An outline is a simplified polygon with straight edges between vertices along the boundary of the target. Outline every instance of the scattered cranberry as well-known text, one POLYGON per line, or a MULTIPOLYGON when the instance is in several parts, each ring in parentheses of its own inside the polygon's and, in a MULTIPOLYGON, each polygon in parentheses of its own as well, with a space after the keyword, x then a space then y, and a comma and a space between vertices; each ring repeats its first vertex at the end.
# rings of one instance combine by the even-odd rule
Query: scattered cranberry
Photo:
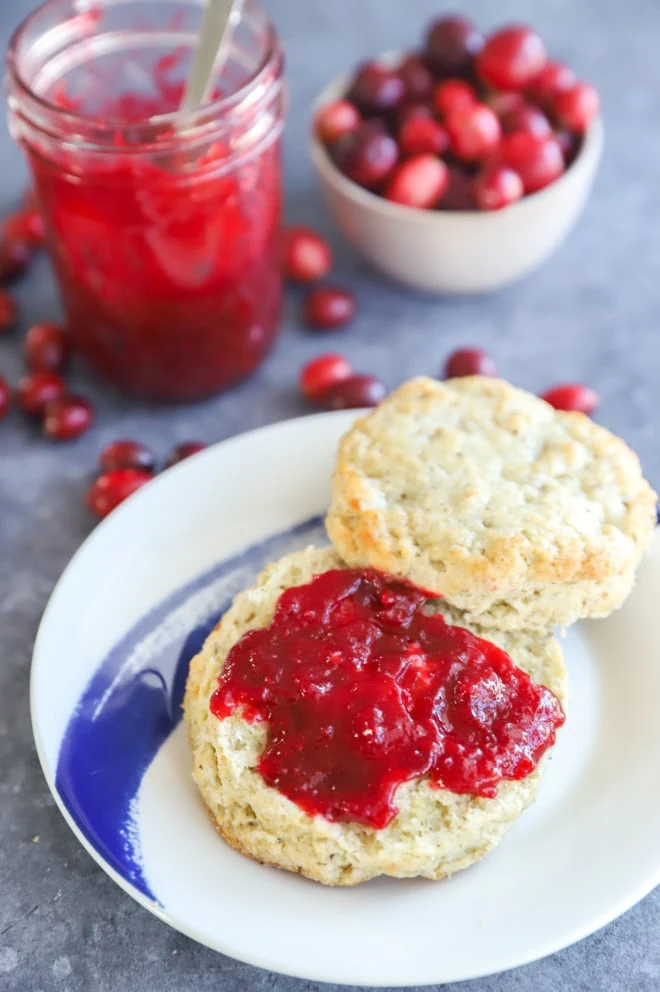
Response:
POLYGON ((332 254, 330 246, 326 240, 313 230, 304 226, 291 226, 285 231, 284 242, 284 265, 286 274, 289 278, 301 282, 313 281, 327 275, 332 266, 332 254))
POLYGON ((208 446, 201 442, 191 441, 189 442, 183 442, 175 446, 167 457, 165 464, 165 468, 169 468, 190 457, 204 450, 208 446))
POLYGON ((498 90, 521 90, 529 85, 538 76, 546 61, 545 47, 539 35, 530 28, 522 26, 514 26, 501 29, 488 38, 477 60, 477 68, 483 80, 498 90))
POLYGON ((361 408, 377 406, 384 398, 386 394, 386 389, 382 381, 371 375, 356 374, 337 383, 324 393, 321 400, 325 407, 332 410, 361 408))
POLYGON ((4 291, 0 290, 0 335, 6 331, 11 329, 15 325, 17 314, 16 304, 10 294, 4 291))
POLYGON ((447 167, 442 160, 431 154, 421 154, 412 157, 397 167, 389 180, 384 194, 386 199, 405 206, 427 209, 437 205, 447 188, 449 180, 447 167))
POLYGON ((151 450, 145 445, 136 441, 122 439, 107 444, 100 453, 99 463, 102 474, 124 469, 132 469, 147 472, 153 472, 155 467, 155 459, 151 450))
POLYGON ((450 142, 449 136, 445 128, 435 120, 429 117, 417 117, 409 120, 401 127, 398 137, 399 148, 404 156, 409 156, 421 154, 428 154, 441 155, 448 150, 450 142))
POLYGON ((371 121, 361 125, 357 130, 341 139, 335 146, 335 160, 341 170, 347 177, 360 185, 370 188, 378 186, 388 175, 398 160, 398 148, 395 140, 383 130, 379 130, 370 126, 371 121))
POLYGON ((0 376, 0 419, 3 419, 7 414, 11 405, 11 391, 6 381, 0 376))
POLYGON ((12 283, 23 275, 32 259, 34 251, 26 242, 0 238, 0 284, 12 283))
POLYGON ((69 355, 69 342, 67 332, 60 326, 51 322, 42 322, 31 327, 26 334, 24 341, 24 350, 26 362, 29 369, 33 371, 47 371, 60 372, 66 365, 69 355))
POLYGON ((478 103, 466 108, 454 110, 446 117, 446 125, 451 141, 452 149, 457 158, 466 161, 473 161, 482 159, 489 155, 497 146, 501 136, 501 128, 499 120, 493 111, 485 105, 478 103))
POLYGON ((312 328, 327 330, 341 327, 348 323, 355 315, 356 307, 355 297, 351 292, 335 287, 318 287, 309 292, 304 302, 303 309, 303 318, 306 325, 312 328))
POLYGON ((548 137, 552 132, 552 127, 546 115, 539 109, 528 104, 523 103, 517 107, 501 115, 500 119, 503 133, 508 134, 517 131, 527 131, 539 137, 548 137))
POLYGON ((132 469, 121 469, 99 476, 88 490, 85 499, 87 507, 99 517, 105 517, 133 493, 152 479, 152 474, 132 469))
POLYGON ((559 124, 578 134, 584 134, 588 127, 598 114, 600 109, 600 100, 597 90, 588 83, 577 83, 573 86, 555 93, 553 104, 554 112, 559 124))
POLYGON ((488 168, 476 178, 474 186, 476 202, 481 210, 499 210, 517 201, 523 196, 524 190, 523 184, 519 175, 511 169, 504 166, 495 165, 488 168))
POLYGON ((527 93, 530 99, 541 106, 549 106, 558 92, 569 88, 577 81, 574 71, 567 65, 559 61, 549 60, 528 86, 527 93))
POLYGON ((2 234, 5 240, 22 242, 34 248, 42 246, 45 240, 45 227, 41 213, 36 208, 26 208, 9 215, 5 220, 2 227, 2 234))
POLYGON ((28 374, 20 381, 18 389, 18 401, 23 411, 30 416, 40 416, 48 403, 65 395, 66 387, 64 380, 55 372, 47 371, 37 371, 28 374))
POLYGON ((43 430, 45 435, 54 440, 67 441, 77 438, 87 431, 92 423, 94 418, 92 405, 85 399, 77 396, 67 395, 49 401, 44 408, 43 430))
POLYGON ((540 138, 528 132, 520 131, 503 137, 498 153, 498 162, 516 172, 522 180, 525 193, 532 193, 545 187, 558 178, 564 170, 564 161, 560 146, 555 137, 540 138))
POLYGON ((595 410, 599 402, 599 396, 589 387, 583 384, 572 383, 559 385, 548 390, 541 395, 542 399, 558 410, 580 412, 589 415, 595 410))
POLYGON ((473 59, 483 48, 483 36, 468 18, 460 16, 448 16, 435 21, 429 28, 425 43, 425 58, 433 71, 442 76, 462 75, 469 72, 473 59))
POLYGON ((445 366, 445 378, 451 378, 475 375, 496 377, 498 373, 495 361, 487 352, 478 348, 465 348, 457 350, 450 355, 445 366))
POLYGON ((430 97, 433 86, 433 78, 423 60, 417 55, 409 55, 402 62, 397 70, 399 78, 402 80, 404 88, 404 98, 408 101, 423 101, 430 97))
POLYGON ((448 188, 439 205, 440 209, 451 211, 470 211, 476 209, 477 205, 474 195, 473 184, 470 178, 464 170, 456 167, 449 167, 448 188))
POLYGON ((433 101, 435 109, 443 118, 455 110, 467 109, 477 103, 477 96, 472 86, 461 79, 449 79, 438 84, 433 91, 433 101))
POLYGON ((402 102, 405 90, 404 83, 396 71, 376 62, 369 62, 361 67, 356 73, 346 98, 356 105, 359 110, 367 116, 382 113, 392 109, 402 102))
POLYGON ((350 363, 342 354, 328 353, 310 361, 302 369, 300 375, 300 387, 303 394, 310 400, 314 401, 319 400, 326 391, 337 383, 345 380, 351 377, 353 371, 350 363))
POLYGON ((361 122, 361 117, 356 107, 347 100, 337 100, 321 109, 317 115, 315 123, 316 133, 322 141, 330 144, 355 130, 361 122))

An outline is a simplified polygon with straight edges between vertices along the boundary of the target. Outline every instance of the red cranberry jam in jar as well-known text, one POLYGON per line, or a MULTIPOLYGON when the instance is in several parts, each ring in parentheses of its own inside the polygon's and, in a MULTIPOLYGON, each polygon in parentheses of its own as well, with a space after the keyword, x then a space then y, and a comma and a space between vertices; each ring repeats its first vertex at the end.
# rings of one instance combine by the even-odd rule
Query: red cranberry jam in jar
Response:
POLYGON ((9 120, 12 133, 27 155, 72 336, 77 348, 103 377, 132 393, 163 400, 193 399, 223 389, 253 371, 267 354, 277 335, 282 291, 279 252, 281 196, 280 137, 284 120, 283 52, 269 18, 253 0, 246 0, 233 35, 230 52, 207 104, 194 110, 179 109, 204 6, 203 0, 49 0, 22 23, 11 41, 8 58, 9 120))

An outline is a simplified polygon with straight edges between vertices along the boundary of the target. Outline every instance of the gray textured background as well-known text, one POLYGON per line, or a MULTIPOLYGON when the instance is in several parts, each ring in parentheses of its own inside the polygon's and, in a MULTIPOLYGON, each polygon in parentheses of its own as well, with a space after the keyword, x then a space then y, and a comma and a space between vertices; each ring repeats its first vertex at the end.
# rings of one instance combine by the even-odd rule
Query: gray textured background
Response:
MULTIPOLYGON (((164 926, 125 896, 78 846, 50 799, 33 750, 28 711, 28 671, 33 639, 48 595, 63 567, 93 525, 80 501, 101 445, 116 436, 135 436, 151 442, 163 454, 174 441, 192 438, 214 441, 242 430, 305 412, 294 385, 300 363, 329 346, 343 349, 359 368, 381 374, 390 386, 417 372, 435 373, 453 347, 471 342, 491 348, 504 375, 533 391, 560 380, 585 380, 604 398, 599 418, 638 449, 651 482, 660 486, 657 398, 660 355, 660 191, 659 62, 660 4, 655 0, 624 4, 617 0, 473 0, 462 5, 486 25, 516 18, 534 21, 554 52, 562 54, 601 89, 607 125, 607 152, 592 200, 577 230, 555 258, 523 284, 488 298, 449 302, 424 298, 383 284, 338 243, 337 278, 358 290, 361 314, 346 335, 321 341, 301 331, 295 321, 296 299, 292 296, 280 346, 252 381, 213 401, 185 408, 152 408, 120 398, 76 369, 72 383, 96 401, 99 424, 87 438, 67 447, 49 447, 14 414, 0 428, 0 988, 13 992, 267 990, 309 992, 323 987, 266 973, 208 951, 164 926)), ((422 24, 439 9, 432 0, 268 0, 286 45, 292 100, 287 139, 288 216, 331 230, 320 205, 305 152, 306 117, 313 94, 329 77, 368 52, 413 43, 422 24)), ((658 890, 616 922, 561 954, 509 973, 460 985, 462 992, 512 992, 516 990, 655 990, 660 988, 660 894, 658 890)), ((25 324, 58 315, 58 305, 46 262, 42 260, 16 292, 25 324)), ((10 209, 26 181, 22 163, 3 128, 0 132, 0 209, 10 209)), ((14 382, 20 374, 19 334, 0 340, 0 370, 14 382)), ((4 46, 12 28, 32 4, 23 0, 0 2, 0 41, 4 46)), ((328 934, 328 953, 341 953, 328 934)))

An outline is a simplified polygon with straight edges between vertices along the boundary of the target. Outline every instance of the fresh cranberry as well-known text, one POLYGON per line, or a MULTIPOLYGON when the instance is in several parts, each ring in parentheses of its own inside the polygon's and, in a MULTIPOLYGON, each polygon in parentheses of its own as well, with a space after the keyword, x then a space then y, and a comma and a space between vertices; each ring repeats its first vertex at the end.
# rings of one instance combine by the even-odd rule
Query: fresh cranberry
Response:
POLYGON ((541 138, 523 130, 503 136, 498 153, 498 162, 516 172, 522 180, 525 193, 533 193, 548 185, 558 178, 564 170, 564 161, 559 143, 554 137, 541 138))
POLYGON ((412 157, 397 167, 389 180, 384 193, 385 198, 393 202, 406 206, 424 209, 434 207, 446 191, 448 184, 448 169, 444 162, 432 154, 421 154, 412 157))
POLYGON ((476 179, 474 186, 477 205, 483 210, 498 210, 515 202, 523 196, 524 190, 522 181, 519 175, 507 167, 495 165, 485 169, 476 179))
POLYGON ((398 137, 399 148, 404 156, 409 156, 426 153, 430 154, 441 155, 449 148, 450 140, 447 131, 440 123, 429 117, 418 117, 407 121, 400 129, 398 137))
POLYGON ((79 396, 67 395, 48 402, 44 409, 43 429, 46 436, 54 440, 68 441, 79 437, 88 430, 94 419, 93 409, 89 401, 79 396))
POLYGON ((499 90, 521 90, 526 87, 538 76, 546 61, 546 51, 540 36, 530 28, 523 26, 513 26, 501 29, 488 38, 477 60, 477 67, 480 75, 485 82, 499 90))
POLYGON ((356 309, 355 297, 351 292, 335 287, 326 286, 317 288, 309 292, 304 302, 303 309, 303 318, 306 325, 312 328, 326 330, 342 327, 354 317, 356 309))
POLYGON ((85 501, 88 508, 99 517, 105 517, 137 490, 152 479, 152 474, 132 469, 121 469, 99 476, 87 491, 85 501))
POLYGON ((518 108, 524 104, 524 98, 522 94, 517 92, 509 92, 491 91, 487 96, 485 100, 486 104, 501 118, 506 114, 518 108))
POLYGON ((433 111, 429 104, 425 103, 410 103, 398 108, 394 115, 394 119, 395 130, 400 134, 402 128, 411 120, 426 119, 433 119, 433 111))
POLYGON ((589 415, 595 410, 599 402, 599 398, 595 391, 586 385, 575 383, 559 385, 548 390, 541 395, 542 399, 558 410, 579 412, 589 415))
POLYGON ((107 444, 102 450, 99 457, 99 463, 102 474, 124 469, 133 469, 148 472, 153 472, 155 467, 155 459, 151 450, 145 445, 136 441, 122 439, 107 444))
POLYGON ((50 322, 42 322, 31 327, 26 334, 24 341, 24 353, 28 368, 33 371, 46 371, 61 372, 68 360, 70 347, 67 333, 60 325, 50 322))
POLYGON ((461 168, 454 166, 449 168, 448 187, 438 206, 441 210, 456 211, 473 211, 477 206, 474 196, 473 184, 467 173, 461 168))
POLYGON ((570 88, 577 82, 574 71, 569 66, 559 61, 549 60, 530 83, 527 89, 527 95, 533 102, 545 107, 549 106, 557 92, 570 88))
POLYGON ((555 132, 555 137, 561 149, 564 160, 567 168, 574 160, 580 147, 580 141, 579 137, 570 131, 564 129, 560 129, 555 132))
POLYGON ((474 161, 482 159, 489 155, 497 146, 501 137, 501 128, 499 120, 493 111, 485 105, 477 103, 469 107, 452 111, 446 118, 446 126, 450 137, 452 149, 457 158, 467 161, 474 161))
POLYGON ((180 443, 173 448, 166 459, 165 468, 169 468, 206 449, 207 445, 201 442, 191 441, 180 443))
POLYGON ((431 24, 426 37, 424 54, 427 62, 434 72, 440 76, 465 75, 471 68, 473 60, 483 48, 483 37, 470 19, 459 15, 445 16, 431 24))
POLYGON ((422 101, 429 98, 433 87, 433 78, 421 57, 417 55, 411 54, 404 59, 397 70, 398 74, 404 85, 404 98, 408 101, 422 101))
POLYGON ((527 131, 539 137, 546 137, 551 134, 552 128, 547 116, 539 109, 528 104, 523 104, 500 116, 503 134, 508 134, 517 131, 527 131))
POLYGON ((465 348, 457 350, 450 355, 445 366, 445 378, 451 378, 475 375, 496 377, 498 373, 495 361, 491 355, 479 348, 465 348))
POLYGON ((35 208, 25 208, 10 215, 5 219, 2 229, 3 237, 9 241, 22 242, 34 248, 42 246, 45 239, 45 229, 42 214, 35 208))
POLYGON ((386 389, 382 381, 372 375, 357 374, 336 383, 327 390, 320 399, 327 409, 335 410, 377 406, 384 398, 386 394, 386 389))
POLYGON ((11 391, 6 381, 0 376, 0 419, 3 419, 7 414, 11 405, 11 391))
POLYGON ((439 115, 444 117, 454 111, 468 108, 477 103, 477 96, 472 86, 461 79, 449 79, 438 84, 433 91, 433 100, 434 106, 439 115))
POLYGON ((597 90, 588 83, 579 82, 567 89, 562 90, 556 93, 553 102, 554 113, 560 125, 578 134, 583 134, 591 123, 598 115, 600 108, 600 100, 597 90))
POLYGON ((319 399, 328 389, 336 384, 349 378, 353 371, 350 362, 341 354, 329 353, 320 356, 307 363, 302 369, 300 375, 300 387, 303 394, 310 400, 314 401, 319 399))
POLYGON ((370 62, 359 68, 347 93, 347 99, 356 105, 359 110, 367 116, 379 114, 392 109, 403 101, 405 90, 404 83, 395 70, 375 62, 370 62))
POLYGON ((64 380, 55 372, 47 371, 35 371, 27 375, 20 381, 18 389, 18 401, 23 411, 30 416, 40 416, 48 403, 65 395, 66 387, 64 380))
POLYGON ((327 275, 332 266, 332 252, 329 243, 316 232, 308 227, 299 225, 289 227, 284 234, 284 266, 286 275, 291 279, 300 282, 307 282, 315 280, 327 275))
POLYGON ((8 292, 0 290, 0 335, 9 330, 15 325, 17 314, 17 310, 15 302, 8 292))
POLYGON ((355 130, 361 122, 361 117, 356 107, 347 100, 336 100, 320 110, 316 116, 315 127, 317 135, 323 142, 330 144, 355 130))
POLYGON ((339 168, 347 177, 360 185, 370 188, 376 187, 387 178, 398 159, 398 148, 395 140, 384 131, 370 126, 371 122, 366 122, 355 131, 341 139, 334 145, 335 160, 339 168))
POLYGON ((32 259, 35 250, 24 241, 20 241, 0 238, 0 284, 10 283, 18 279, 23 275, 32 259))

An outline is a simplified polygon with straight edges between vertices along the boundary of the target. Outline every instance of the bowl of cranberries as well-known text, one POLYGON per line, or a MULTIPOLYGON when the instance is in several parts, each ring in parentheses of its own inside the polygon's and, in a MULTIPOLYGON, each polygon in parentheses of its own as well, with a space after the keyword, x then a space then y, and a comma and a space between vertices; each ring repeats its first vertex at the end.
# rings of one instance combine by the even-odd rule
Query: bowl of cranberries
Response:
POLYGON ((326 202, 341 230, 367 260, 388 276, 418 289, 440 293, 474 293, 490 291, 512 283, 534 269, 554 251, 576 222, 590 191, 602 152, 603 134, 598 93, 592 85, 577 78, 571 67, 550 57, 540 36, 532 28, 518 24, 497 29, 486 37, 464 16, 444 16, 430 25, 419 52, 388 54, 362 64, 351 76, 332 83, 320 94, 313 117, 312 157, 326 202))

